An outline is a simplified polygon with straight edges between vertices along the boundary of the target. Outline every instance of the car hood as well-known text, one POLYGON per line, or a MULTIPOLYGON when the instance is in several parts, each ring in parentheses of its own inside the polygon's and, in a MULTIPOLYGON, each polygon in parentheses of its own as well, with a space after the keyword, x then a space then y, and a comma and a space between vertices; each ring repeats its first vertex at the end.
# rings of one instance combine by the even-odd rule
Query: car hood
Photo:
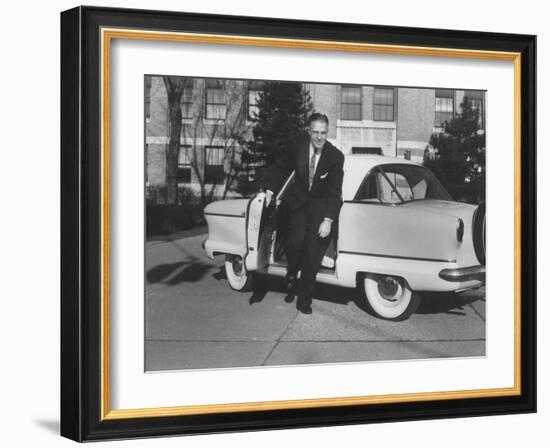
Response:
POLYGON ((423 200, 411 201, 398 206, 401 207, 419 210, 430 213, 459 217, 465 219, 470 218, 477 206, 471 204, 442 200, 423 200))

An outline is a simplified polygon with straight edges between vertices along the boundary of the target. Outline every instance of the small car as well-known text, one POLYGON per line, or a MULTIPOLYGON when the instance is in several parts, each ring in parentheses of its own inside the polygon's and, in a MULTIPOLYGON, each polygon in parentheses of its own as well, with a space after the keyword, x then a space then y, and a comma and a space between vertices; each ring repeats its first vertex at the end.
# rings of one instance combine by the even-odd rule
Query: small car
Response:
MULTIPOLYGON (((422 291, 459 292, 482 286, 485 281, 485 204, 473 205, 454 201, 432 172, 422 165, 406 159, 374 155, 348 155, 345 160, 341 207, 322 266, 316 277, 316 282, 347 287, 359 287, 369 309, 378 317, 394 320, 404 320, 418 308, 422 291)), ((211 203, 206 207, 204 213, 208 228, 208 236, 203 245, 208 256, 223 255, 228 283, 236 291, 250 290, 255 273, 282 276, 286 275, 285 238, 285 192, 293 180, 293 172, 277 195, 274 207, 265 207, 265 196, 262 192, 251 198, 222 200, 211 203)))

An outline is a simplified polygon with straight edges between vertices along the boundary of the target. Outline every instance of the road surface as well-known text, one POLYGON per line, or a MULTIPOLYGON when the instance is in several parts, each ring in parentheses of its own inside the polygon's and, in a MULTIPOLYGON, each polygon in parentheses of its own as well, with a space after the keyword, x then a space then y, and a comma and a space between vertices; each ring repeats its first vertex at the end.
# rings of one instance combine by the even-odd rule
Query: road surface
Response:
POLYGON ((207 237, 203 234, 171 241, 159 240, 146 242, 146 333, 145 350, 146 370, 168 370, 273 365, 306 364, 478 356, 485 356, 485 288, 458 294, 425 294, 417 312, 404 322, 393 322, 379 319, 368 314, 362 304, 361 295, 353 289, 319 286, 313 301, 313 315, 298 314, 294 303, 286 303, 282 279, 264 277, 263 288, 247 293, 234 292, 228 285, 223 268, 223 258, 218 257, 213 261, 206 257, 200 243, 207 237))

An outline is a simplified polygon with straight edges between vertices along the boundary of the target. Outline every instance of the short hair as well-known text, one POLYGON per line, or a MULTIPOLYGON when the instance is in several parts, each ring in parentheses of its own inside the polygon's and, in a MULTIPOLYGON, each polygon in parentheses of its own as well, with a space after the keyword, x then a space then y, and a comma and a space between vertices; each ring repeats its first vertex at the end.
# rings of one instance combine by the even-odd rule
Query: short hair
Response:
POLYGON ((307 126, 309 127, 313 121, 320 121, 325 123, 328 128, 329 124, 329 120, 327 116, 327 115, 321 113, 315 112, 309 117, 307 121, 307 126))

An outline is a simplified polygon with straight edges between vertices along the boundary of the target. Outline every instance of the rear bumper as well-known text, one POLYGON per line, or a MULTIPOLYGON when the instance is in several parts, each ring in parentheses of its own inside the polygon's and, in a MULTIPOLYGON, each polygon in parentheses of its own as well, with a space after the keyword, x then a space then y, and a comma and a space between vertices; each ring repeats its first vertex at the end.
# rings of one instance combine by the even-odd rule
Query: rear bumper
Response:
POLYGON ((485 266, 477 265, 479 266, 474 266, 465 268, 451 269, 444 269, 439 272, 439 277, 444 280, 452 282, 462 282, 474 280, 485 282, 485 272, 486 274, 485 266))

